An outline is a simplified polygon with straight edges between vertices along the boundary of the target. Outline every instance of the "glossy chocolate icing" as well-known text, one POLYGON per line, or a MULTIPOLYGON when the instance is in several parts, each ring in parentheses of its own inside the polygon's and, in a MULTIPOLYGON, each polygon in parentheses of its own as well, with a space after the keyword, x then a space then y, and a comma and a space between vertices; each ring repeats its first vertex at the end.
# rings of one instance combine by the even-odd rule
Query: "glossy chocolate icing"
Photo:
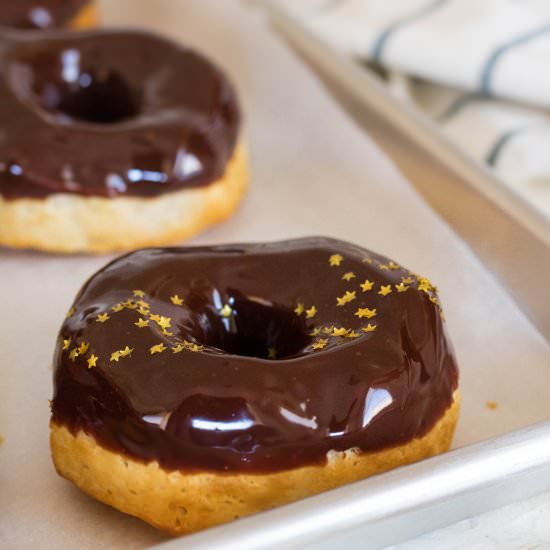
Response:
POLYGON ((435 290, 426 279, 419 278, 383 257, 344 242, 320 237, 277 243, 141 250, 123 257, 108 265, 85 284, 60 332, 55 358, 55 390, 52 406, 52 420, 76 433, 80 429, 94 436, 102 446, 143 461, 157 460, 165 469, 265 472, 324 462, 328 451, 358 448, 368 452, 403 444, 428 432, 451 405, 458 380, 457 366, 445 331, 435 290))
POLYGON ((222 72, 198 53, 152 34, 141 32, 92 31, 83 33, 54 33, 37 37, 32 33, 13 33, 0 42, 0 195, 8 199, 45 197, 57 193, 107 197, 128 196, 151 196, 187 188, 207 185, 222 177, 235 148, 239 125, 239 109, 234 91, 222 72))
POLYGON ((64 27, 71 22, 86 5, 91 3, 91 0, 3 0, 0 4, 0 26, 22 29, 48 29, 64 27))

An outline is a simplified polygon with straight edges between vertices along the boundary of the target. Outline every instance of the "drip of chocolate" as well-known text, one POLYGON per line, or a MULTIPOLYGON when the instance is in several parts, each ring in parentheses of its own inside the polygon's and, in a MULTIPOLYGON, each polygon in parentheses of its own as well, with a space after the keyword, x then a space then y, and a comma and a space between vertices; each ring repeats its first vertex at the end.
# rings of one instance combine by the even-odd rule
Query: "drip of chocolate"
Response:
POLYGON ((266 472, 325 462, 328 450, 344 451, 353 447, 370 452, 401 445, 427 433, 451 406, 458 381, 457 366, 445 330, 434 286, 388 259, 350 244, 320 237, 277 243, 141 250, 123 257, 106 266, 83 286, 61 330, 55 357, 55 390, 52 405, 52 421, 76 433, 81 430, 93 436, 101 446, 145 462, 155 460, 165 469, 266 472))
POLYGON ((168 192, 208 185, 222 177, 235 148, 239 127, 239 110, 235 93, 222 72, 200 54, 152 34, 141 32, 92 31, 83 33, 56 33, 37 36, 33 33, 10 33, 0 45, 0 195, 6 199, 41 198, 57 193, 105 197, 129 196, 150 197, 168 192))
POLYGON ((39 29, 43 30, 55 28, 62 28, 71 22, 86 5, 92 2, 89 0, 4 0, 0 6, 0 26, 22 29, 39 29))

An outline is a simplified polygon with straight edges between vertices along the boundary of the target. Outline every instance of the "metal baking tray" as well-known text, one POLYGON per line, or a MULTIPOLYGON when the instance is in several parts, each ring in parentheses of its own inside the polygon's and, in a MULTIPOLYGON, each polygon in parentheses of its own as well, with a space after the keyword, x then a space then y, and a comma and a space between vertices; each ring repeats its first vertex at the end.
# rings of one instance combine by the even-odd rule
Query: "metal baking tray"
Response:
MULTIPOLYGON (((262 514, 161 545, 166 550, 183 548, 197 550, 215 548, 221 550, 303 548, 322 550, 357 547, 364 549, 380 548, 550 489, 550 422, 545 422, 494 439, 456 449, 447 454, 362 481, 262 514)), ((303 26, 278 8, 276 2, 261 3, 268 11, 275 27, 296 51, 317 73, 344 108, 384 149, 426 199, 468 244, 481 260, 498 278, 518 305, 548 341, 550 336, 550 286, 541 283, 550 280, 550 225, 547 219, 482 166, 465 156, 426 118, 390 96, 382 81, 373 74, 321 42, 303 26)))

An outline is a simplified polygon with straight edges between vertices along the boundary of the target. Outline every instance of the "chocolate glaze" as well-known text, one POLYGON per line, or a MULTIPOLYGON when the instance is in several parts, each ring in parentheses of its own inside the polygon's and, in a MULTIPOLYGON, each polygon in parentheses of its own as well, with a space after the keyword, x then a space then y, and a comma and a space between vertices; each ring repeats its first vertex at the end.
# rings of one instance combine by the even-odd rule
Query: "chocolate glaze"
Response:
POLYGON ((383 257, 344 242, 320 237, 277 243, 141 250, 122 257, 105 267, 85 284, 60 332, 55 358, 55 388, 51 419, 75 432, 81 429, 94 436, 102 446, 143 461, 157 460, 165 469, 265 472, 324 462, 329 449, 341 451, 354 447, 368 452, 403 444, 428 432, 451 405, 459 377, 433 286, 383 257), (151 314, 171 318, 170 326, 136 310, 131 299, 149 303, 151 314), (356 317, 358 308, 377 309, 371 319, 356 317), (356 298, 338 307, 336 299, 354 291, 356 298), (339 265, 328 265, 333 253, 344 257, 339 265), (345 336, 327 335, 339 328, 354 331, 345 336), (392 292, 384 296, 379 293, 381 285, 391 285, 392 292), (404 292, 396 290, 403 279, 411 281, 404 292), (365 278, 374 284, 372 290, 363 291, 365 278), (371 333, 360 330, 369 324, 377 326, 371 333), (98 357, 96 366, 87 367, 92 356, 98 357), (97 317, 107 313, 109 319, 101 323, 97 317), (143 298, 133 296, 133 290, 143 291, 143 298), (341 278, 350 271, 356 276, 347 280, 341 278), (183 351, 176 353, 178 343, 185 342, 183 351), (150 322, 139 329, 138 320, 150 322))
POLYGON ((239 109, 234 91, 222 72, 198 53, 152 34, 141 32, 92 31, 81 33, 56 33, 35 37, 33 33, 13 33, 0 44, 0 195, 8 199, 45 197, 57 193, 107 197, 126 196, 154 196, 162 193, 211 184, 222 176, 235 147, 239 125, 239 109))
POLYGON ((73 20, 86 5, 91 3, 91 0, 4 0, 0 5, 0 26, 4 26, 21 29, 48 29, 64 27, 73 20))

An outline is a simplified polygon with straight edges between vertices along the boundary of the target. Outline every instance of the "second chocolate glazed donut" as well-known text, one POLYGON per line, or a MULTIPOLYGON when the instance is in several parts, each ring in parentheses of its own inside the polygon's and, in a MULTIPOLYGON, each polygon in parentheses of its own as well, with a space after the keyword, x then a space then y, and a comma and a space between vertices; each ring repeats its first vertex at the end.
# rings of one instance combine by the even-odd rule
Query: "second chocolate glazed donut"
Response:
POLYGON ((38 38, 25 34, 13 35, 3 43, 0 61, 0 114, 5 138, 0 145, 0 244, 66 251, 103 251, 169 241, 189 235, 228 215, 237 205, 247 182, 245 162, 239 140, 240 114, 235 92, 223 73, 199 53, 152 34, 141 32, 98 31, 83 33, 59 33, 38 38))

